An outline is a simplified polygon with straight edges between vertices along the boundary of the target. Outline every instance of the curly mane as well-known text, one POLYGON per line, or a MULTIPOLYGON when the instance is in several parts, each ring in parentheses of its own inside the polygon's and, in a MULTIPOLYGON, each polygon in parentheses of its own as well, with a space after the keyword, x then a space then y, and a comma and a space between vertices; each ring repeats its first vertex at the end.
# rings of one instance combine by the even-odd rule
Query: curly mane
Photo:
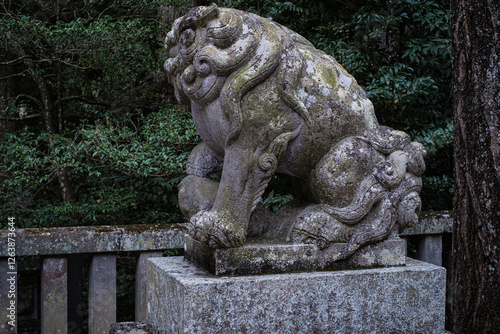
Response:
POLYGON ((239 136, 242 124, 241 100, 247 93, 265 80, 273 73, 277 71, 279 97, 309 124, 310 117, 306 107, 296 95, 296 87, 304 65, 304 60, 298 46, 302 44, 311 45, 308 41, 284 27, 268 19, 264 19, 256 15, 239 11, 220 9, 215 4, 208 7, 198 7, 189 11, 185 16, 175 21, 172 30, 167 34, 166 47, 171 57, 164 65, 170 77, 175 77, 176 95, 179 100, 186 96, 195 103, 202 105, 210 103, 220 95, 224 112, 231 121, 231 128, 225 143, 230 143, 239 136))

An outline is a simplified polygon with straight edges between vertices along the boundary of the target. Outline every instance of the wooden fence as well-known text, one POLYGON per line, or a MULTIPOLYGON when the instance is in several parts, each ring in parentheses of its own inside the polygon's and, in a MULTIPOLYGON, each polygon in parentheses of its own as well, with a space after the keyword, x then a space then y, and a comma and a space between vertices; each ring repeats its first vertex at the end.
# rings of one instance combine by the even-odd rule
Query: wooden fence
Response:
MULTIPOLYGON (((123 226, 66 227, 62 228, 18 229, 14 232, 15 247, 8 247, 8 230, 0 230, 0 333, 17 333, 9 330, 9 306, 12 299, 7 297, 12 281, 7 280, 19 269, 19 273, 29 274, 30 269, 28 264, 22 270, 19 265, 21 259, 29 264, 29 259, 35 257, 41 262, 41 269, 36 271, 39 284, 30 287, 33 313, 39 319, 41 334, 65 333, 74 334, 81 333, 81 322, 72 314, 80 312, 76 307, 82 303, 75 299, 71 292, 81 290, 81 277, 83 264, 80 255, 84 254, 91 258, 88 273, 88 319, 88 332, 92 334, 109 333, 110 324, 116 322, 117 301, 116 296, 117 273, 116 266, 117 255, 125 252, 136 255, 135 296, 135 321, 144 321, 146 314, 146 262, 149 257, 161 256, 166 249, 183 249, 185 229, 179 225, 131 225, 123 226), (12 267, 12 258, 8 248, 15 248, 16 267, 12 267)), ((422 214, 418 225, 403 232, 401 236, 409 240, 411 253, 415 258, 438 265, 449 266, 451 253, 451 235, 452 217, 451 212, 422 214)), ((29 287, 15 286, 17 293, 27 293, 29 287)))

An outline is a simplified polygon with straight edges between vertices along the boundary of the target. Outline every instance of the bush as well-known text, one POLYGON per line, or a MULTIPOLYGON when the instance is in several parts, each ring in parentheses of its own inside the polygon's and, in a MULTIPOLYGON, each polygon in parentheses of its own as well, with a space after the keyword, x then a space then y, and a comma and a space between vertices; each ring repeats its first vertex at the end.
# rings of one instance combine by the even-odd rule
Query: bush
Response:
POLYGON ((4 224, 8 215, 17 217, 21 227, 100 224, 153 223, 179 221, 181 217, 177 207, 176 186, 181 178, 187 154, 199 140, 188 112, 172 109, 173 95, 161 70, 166 55, 163 50, 163 39, 172 22, 164 19, 165 5, 185 6, 186 1, 132 1, 128 0, 63 2, 54 7, 49 1, 22 0, 3 6, 5 14, 0 17, 0 55, 5 61, 0 68, 0 183, 0 224, 4 224))
POLYGON ((182 179, 188 153, 199 140, 189 113, 168 108, 164 108, 134 121, 132 113, 120 120, 108 118, 93 125, 84 120, 79 128, 67 133, 52 137, 53 149, 49 149, 49 140, 46 133, 37 134, 28 132, 10 133, 0 144, 0 153, 4 158, 0 166, 4 178, 0 192, 0 204, 2 208, 1 221, 7 221, 7 216, 17 216, 23 223, 23 227, 110 224, 177 222, 181 220, 177 200, 177 184, 182 179), (65 169, 75 187, 75 201, 62 203, 59 199, 56 170, 65 169))

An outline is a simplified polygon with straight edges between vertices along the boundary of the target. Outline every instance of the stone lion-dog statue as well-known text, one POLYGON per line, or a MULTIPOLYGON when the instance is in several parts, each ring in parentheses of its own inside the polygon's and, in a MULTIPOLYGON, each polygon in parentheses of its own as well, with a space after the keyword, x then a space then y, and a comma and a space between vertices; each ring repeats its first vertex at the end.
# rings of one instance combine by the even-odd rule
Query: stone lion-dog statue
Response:
POLYGON ((165 41, 169 57, 164 66, 179 102, 191 105, 192 117, 203 142, 196 146, 189 156, 186 169, 188 176, 179 184, 179 201, 181 209, 189 219, 189 235, 211 249, 239 247, 245 243, 248 233, 259 229, 262 235, 278 235, 294 243, 313 243, 322 250, 339 241, 347 244, 335 260, 346 259, 363 246, 381 241, 416 222, 420 208, 421 176, 425 169, 424 159, 425 151, 421 144, 411 141, 407 134, 378 124, 372 103, 353 77, 332 57, 317 49, 303 37, 279 24, 251 13, 213 6, 193 8, 175 22, 165 41), (265 227, 252 227, 256 208, 271 178, 276 173, 291 175, 301 197, 279 210, 265 227), (221 170, 220 182, 212 181, 208 176, 221 170))

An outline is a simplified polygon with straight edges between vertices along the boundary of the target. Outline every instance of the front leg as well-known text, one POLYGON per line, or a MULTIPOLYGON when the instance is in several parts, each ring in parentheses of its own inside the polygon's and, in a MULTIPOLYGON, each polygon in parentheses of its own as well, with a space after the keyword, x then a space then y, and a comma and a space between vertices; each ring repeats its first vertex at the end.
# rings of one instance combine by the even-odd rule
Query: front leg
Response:
POLYGON ((218 154, 210 148, 203 142, 195 147, 191 152, 188 158, 186 168, 186 173, 189 175, 193 175, 201 177, 205 177, 212 172, 221 171, 223 163, 223 158, 218 154))
POLYGON ((204 244, 212 248, 228 248, 242 246, 245 242, 248 224, 251 214, 265 189, 270 178, 277 169, 277 157, 261 148, 249 147, 251 145, 238 145, 238 140, 226 149, 221 179, 216 198, 211 210, 200 211, 190 219, 190 235, 204 244))

